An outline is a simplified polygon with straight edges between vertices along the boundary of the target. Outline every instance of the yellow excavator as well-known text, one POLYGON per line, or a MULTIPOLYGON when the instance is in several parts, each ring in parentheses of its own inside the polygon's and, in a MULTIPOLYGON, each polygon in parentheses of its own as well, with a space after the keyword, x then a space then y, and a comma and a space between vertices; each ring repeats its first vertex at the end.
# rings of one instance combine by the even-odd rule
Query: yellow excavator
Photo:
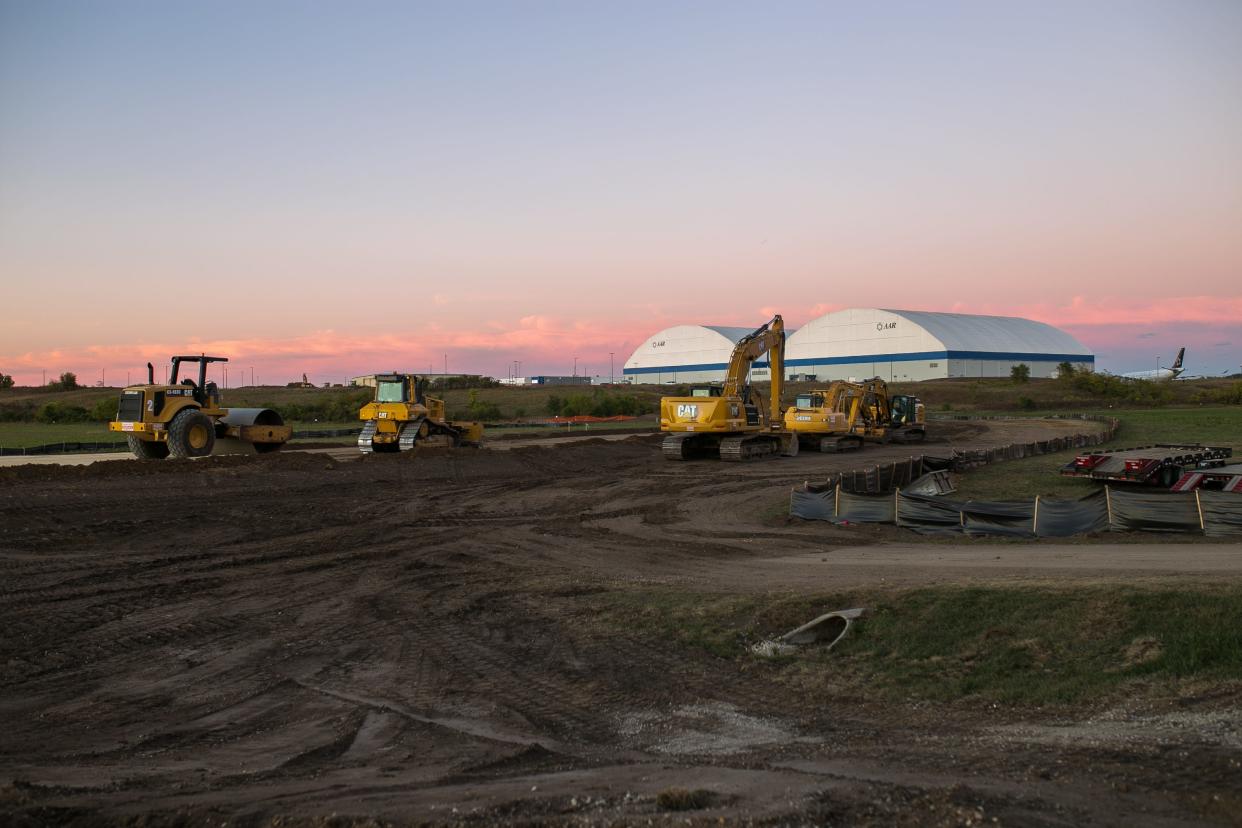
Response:
POLYGON ((879 441, 919 442, 925 438, 925 417, 923 404, 919 398, 908 395, 889 395, 886 383, 877 377, 861 382, 834 381, 825 389, 817 389, 798 395, 793 405, 784 414, 785 427, 796 434, 803 448, 825 452, 839 452, 861 448, 865 440, 879 441))
POLYGON ((374 399, 360 410, 359 417, 365 423, 358 439, 358 447, 363 453, 408 451, 421 444, 436 444, 452 447, 480 445, 484 429, 480 422, 451 422, 446 419, 444 401, 425 394, 427 380, 411 374, 377 374, 374 399))
POLYGON ((782 317, 777 314, 772 320, 741 339, 733 350, 723 384, 711 384, 693 389, 690 397, 664 397, 661 401, 661 431, 667 432, 661 447, 664 457, 670 460, 684 460, 700 457, 715 457, 727 461, 741 461, 778 455, 793 456, 797 454, 799 445, 796 435, 785 429, 780 407, 784 364, 785 333, 782 317), (749 385, 751 364, 766 353, 769 357, 771 381, 769 406, 765 407, 760 394, 749 385))
POLYGON ((209 363, 229 361, 222 356, 172 356, 170 381, 162 385, 155 382, 153 365, 148 362, 148 383, 125 387, 120 395, 117 418, 109 424, 110 431, 123 433, 133 454, 140 459, 191 458, 237 450, 264 453, 278 450, 292 435, 291 427, 285 425, 280 415, 269 408, 222 408, 220 391, 216 383, 206 380, 209 363), (198 379, 179 379, 182 363, 198 364, 198 379))

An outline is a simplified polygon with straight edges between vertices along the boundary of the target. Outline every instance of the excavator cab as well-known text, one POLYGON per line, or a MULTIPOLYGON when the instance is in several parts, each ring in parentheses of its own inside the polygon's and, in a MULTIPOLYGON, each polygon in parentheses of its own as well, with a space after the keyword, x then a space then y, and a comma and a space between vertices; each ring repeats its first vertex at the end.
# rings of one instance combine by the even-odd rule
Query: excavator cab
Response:
POLYGON ((795 403, 794 407, 797 409, 818 409, 824 407, 824 396, 820 393, 807 393, 799 394, 795 399, 795 403))
POLYGON ((891 399, 891 422, 896 429, 905 426, 923 426, 925 422, 924 407, 920 399, 910 395, 893 395, 891 399))
POLYGON ((699 387, 691 389, 691 396, 703 398, 720 397, 723 395, 723 389, 721 385, 716 384, 699 387))

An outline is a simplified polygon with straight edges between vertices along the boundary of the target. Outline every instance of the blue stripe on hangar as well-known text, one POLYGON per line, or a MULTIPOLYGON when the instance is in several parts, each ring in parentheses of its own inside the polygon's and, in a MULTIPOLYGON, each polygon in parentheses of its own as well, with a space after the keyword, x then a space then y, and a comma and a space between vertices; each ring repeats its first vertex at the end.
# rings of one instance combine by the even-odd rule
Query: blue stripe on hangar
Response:
MULTIPOLYGON (((974 359, 998 361, 1022 360, 1048 362, 1094 363, 1094 354, 1044 354, 1009 352, 963 351, 932 351, 874 355, 789 359, 785 366, 836 365, 889 362, 908 362, 947 359, 974 359)), ((718 370, 727 370, 727 363, 692 364, 636 368, 623 368, 623 374, 628 375, 718 370)), ((767 361, 757 361, 753 367, 762 368, 768 367, 767 361)))

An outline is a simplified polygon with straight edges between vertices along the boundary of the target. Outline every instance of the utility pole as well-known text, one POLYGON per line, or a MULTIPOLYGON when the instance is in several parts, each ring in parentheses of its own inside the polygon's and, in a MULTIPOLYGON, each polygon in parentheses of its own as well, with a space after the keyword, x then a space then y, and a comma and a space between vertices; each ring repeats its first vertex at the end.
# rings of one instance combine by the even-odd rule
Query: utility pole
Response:
POLYGON ((42 369, 42 385, 46 386, 47 385, 46 380, 46 369, 42 369))
POLYGON ((447 353, 445 353, 444 356, 444 374, 446 377, 448 373, 447 368, 447 353))
POLYGON ((576 356, 572 359, 574 360, 573 371, 573 376, 576 377, 577 375, 577 365, 578 357, 576 356))
POLYGON ((254 385, 254 370, 253 366, 250 367, 251 387, 255 386, 254 385))

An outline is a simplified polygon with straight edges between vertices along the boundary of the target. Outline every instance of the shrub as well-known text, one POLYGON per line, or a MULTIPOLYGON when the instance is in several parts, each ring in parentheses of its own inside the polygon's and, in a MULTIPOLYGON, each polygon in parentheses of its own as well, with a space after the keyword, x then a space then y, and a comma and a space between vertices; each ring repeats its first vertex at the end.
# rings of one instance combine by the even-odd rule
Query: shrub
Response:
POLYGON ((0 389, 8 389, 14 387, 14 381, 11 375, 0 373, 0 389))
POLYGON ((67 405, 56 402, 49 402, 42 406, 35 415, 36 421, 44 423, 63 423, 86 422, 91 420, 91 414, 84 407, 67 405))
POLYGON ((1018 399, 1019 408, 1023 410, 1035 410, 1037 406, 1035 402, 1031 397, 1021 396, 1018 399))
POLYGON ((1024 363, 1022 363, 1012 366, 1010 377, 1013 382, 1018 383, 1025 383, 1029 381, 1030 375, 1030 366, 1024 363))
POLYGON ((118 402, 116 398, 110 397, 105 397, 97 401, 90 411, 90 419, 94 421, 103 422, 110 422, 116 417, 118 408, 118 402))
POLYGON ((439 391, 454 389, 465 389, 498 387, 502 384, 497 380, 479 375, 467 375, 456 377, 437 377, 430 382, 430 388, 439 391))
POLYGON ((71 372, 65 372, 60 375, 59 379, 51 382, 47 386, 48 390, 57 391, 62 391, 73 390, 79 387, 77 382, 76 375, 71 372))

